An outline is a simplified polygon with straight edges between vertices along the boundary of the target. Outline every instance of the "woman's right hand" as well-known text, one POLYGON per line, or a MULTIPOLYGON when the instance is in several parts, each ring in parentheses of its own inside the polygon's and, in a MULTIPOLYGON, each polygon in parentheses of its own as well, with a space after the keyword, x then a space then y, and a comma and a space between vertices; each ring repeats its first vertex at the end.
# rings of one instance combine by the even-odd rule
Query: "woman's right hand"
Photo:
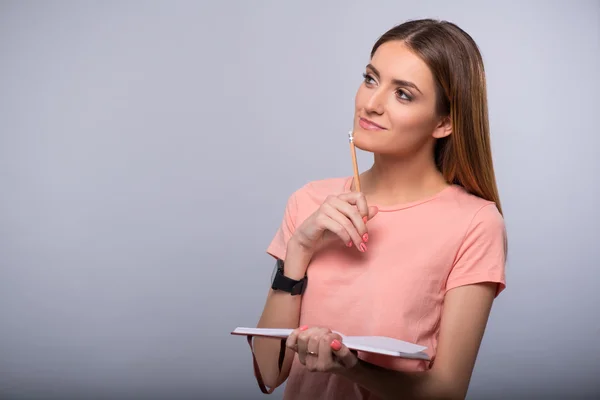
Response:
POLYGON ((317 210, 302 223, 291 237, 308 252, 313 253, 320 248, 337 240, 349 247, 355 246, 359 251, 363 252, 367 251, 368 231, 365 223, 378 213, 377 207, 368 206, 364 194, 357 192, 350 192, 337 195, 330 195, 317 210))

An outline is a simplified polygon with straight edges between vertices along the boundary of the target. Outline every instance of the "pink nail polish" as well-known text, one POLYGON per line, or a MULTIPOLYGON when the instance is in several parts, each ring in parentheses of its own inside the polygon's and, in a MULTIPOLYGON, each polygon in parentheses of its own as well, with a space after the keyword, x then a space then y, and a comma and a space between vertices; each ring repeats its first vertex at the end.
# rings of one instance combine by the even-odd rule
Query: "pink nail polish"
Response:
POLYGON ((365 233, 362 237, 364 242, 368 242, 368 237, 369 239, 368 233, 365 233))
POLYGON ((363 219, 364 223, 367 223, 367 216, 364 216, 363 219))
POLYGON ((352 241, 351 241, 347 243, 347 247, 352 247, 353 243, 352 241))
POLYGON ((359 247, 360 251, 365 252, 366 252, 367 248, 365 244, 364 243, 360 243, 359 247))
POLYGON ((336 351, 339 351, 341 348, 342 347, 341 342, 340 342, 336 339, 334 339, 331 344, 331 348, 336 351))
POLYGON ((304 331, 304 330, 308 329, 308 326, 306 325, 304 325, 299 328, 300 331, 304 331))

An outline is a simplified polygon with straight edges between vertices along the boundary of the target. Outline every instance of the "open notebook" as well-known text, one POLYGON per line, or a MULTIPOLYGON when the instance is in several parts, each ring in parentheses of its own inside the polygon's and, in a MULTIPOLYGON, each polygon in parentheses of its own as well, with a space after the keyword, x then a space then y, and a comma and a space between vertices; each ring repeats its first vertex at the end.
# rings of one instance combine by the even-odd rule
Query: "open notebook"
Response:
MULTIPOLYGON (((343 342, 349 349, 366 352, 398 357, 415 359, 430 360, 429 356, 425 353, 426 347, 407 342, 393 338, 381 336, 346 336, 339 332, 335 332, 343 338, 343 342)), ((230 333, 233 335, 252 336, 259 336, 283 339, 287 338, 294 329, 247 328, 243 327, 239 327, 230 333)))

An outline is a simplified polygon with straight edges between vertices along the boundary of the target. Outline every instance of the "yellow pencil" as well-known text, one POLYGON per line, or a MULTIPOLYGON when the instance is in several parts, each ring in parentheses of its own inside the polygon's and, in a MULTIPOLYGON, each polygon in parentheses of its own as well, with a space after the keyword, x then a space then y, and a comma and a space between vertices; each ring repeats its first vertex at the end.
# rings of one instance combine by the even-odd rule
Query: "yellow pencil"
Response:
POLYGON ((355 147, 353 141, 353 133, 351 130, 349 133, 349 138, 351 154, 352 157, 353 169, 355 185, 355 191, 360 192, 361 190, 358 167, 357 163, 356 152, 355 147))

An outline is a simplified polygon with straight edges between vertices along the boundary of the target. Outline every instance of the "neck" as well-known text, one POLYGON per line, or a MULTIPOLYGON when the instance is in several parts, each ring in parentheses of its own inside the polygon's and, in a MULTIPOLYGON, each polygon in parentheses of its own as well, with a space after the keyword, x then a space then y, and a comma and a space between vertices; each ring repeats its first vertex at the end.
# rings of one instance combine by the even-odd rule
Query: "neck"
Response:
POLYGON ((440 172, 436 167, 432 155, 427 152, 407 158, 380 154, 375 154, 373 166, 361 176, 361 188, 370 202, 385 205, 397 204, 415 201, 435 194, 448 186, 440 172))

